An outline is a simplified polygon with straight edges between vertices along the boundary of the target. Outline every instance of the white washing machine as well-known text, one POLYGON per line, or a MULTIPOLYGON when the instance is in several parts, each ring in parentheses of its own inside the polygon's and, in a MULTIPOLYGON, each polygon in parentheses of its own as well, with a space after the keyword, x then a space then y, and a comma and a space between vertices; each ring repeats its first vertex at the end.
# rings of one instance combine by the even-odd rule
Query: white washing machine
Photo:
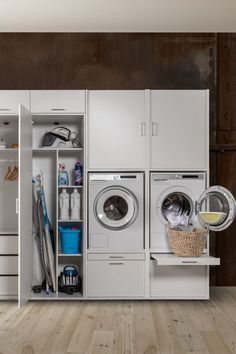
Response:
POLYGON ((177 221, 180 225, 184 225, 187 216, 195 227, 206 227, 210 230, 217 231, 221 231, 227 228, 234 220, 236 213, 236 206, 234 197, 228 190, 220 186, 214 186, 206 189, 206 173, 150 173, 151 180, 150 193, 150 241, 151 249, 156 252, 171 252, 168 241, 166 229, 171 220, 177 221))
POLYGON ((92 252, 115 252, 113 253, 130 252, 135 253, 144 251, 144 173, 89 173, 88 176, 88 227, 88 249, 92 252))

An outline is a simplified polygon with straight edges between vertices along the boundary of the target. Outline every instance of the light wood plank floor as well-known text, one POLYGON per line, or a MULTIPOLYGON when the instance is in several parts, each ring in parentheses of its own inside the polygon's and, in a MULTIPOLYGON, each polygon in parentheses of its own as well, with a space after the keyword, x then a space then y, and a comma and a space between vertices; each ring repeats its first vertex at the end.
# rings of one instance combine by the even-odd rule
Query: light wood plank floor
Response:
POLYGON ((71 302, 31 302, 19 310, 13 302, 0 302, 0 354, 36 354, 40 353, 47 354, 164 354, 170 353, 175 354, 205 354, 209 353, 220 354, 236 353, 236 288, 229 287, 225 288, 211 288, 211 301, 133 301, 71 302))

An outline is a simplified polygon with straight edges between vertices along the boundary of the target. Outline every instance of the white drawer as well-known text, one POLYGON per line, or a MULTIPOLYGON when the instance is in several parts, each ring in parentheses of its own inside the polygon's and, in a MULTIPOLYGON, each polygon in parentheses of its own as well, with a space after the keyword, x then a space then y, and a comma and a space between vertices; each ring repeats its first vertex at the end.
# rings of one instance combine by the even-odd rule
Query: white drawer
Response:
POLYGON ((17 275, 18 273, 18 256, 0 256, 0 275, 17 275))
POLYGON ((32 90, 31 93, 31 113, 59 113, 61 114, 66 113, 85 113, 85 90, 32 90))
POLYGON ((208 266, 197 266, 193 265, 185 266, 158 266, 156 261, 150 261, 150 296, 153 297, 163 299, 195 299, 208 298, 209 294, 208 293, 208 266))
POLYGON ((18 291, 18 277, 16 276, 0 276, 0 296, 6 296, 17 295, 18 291))
POLYGON ((0 255, 9 254, 13 254, 17 255, 18 253, 18 236, 6 235, 0 235, 0 255))
POLYGON ((121 260, 145 260, 145 254, 122 254, 111 254, 95 253, 91 253, 87 255, 87 259, 90 260, 108 260, 112 261, 121 260))
POLYGON ((18 114, 19 112, 19 104, 21 104, 26 107, 24 108, 30 109, 30 92, 27 90, 3 90, 5 91, 0 91, 0 114, 18 114))
POLYGON ((114 260, 112 261, 88 261, 88 277, 87 281, 88 291, 88 297, 102 297, 106 298, 131 297, 144 297, 144 285, 145 263, 144 261, 132 261, 114 260))

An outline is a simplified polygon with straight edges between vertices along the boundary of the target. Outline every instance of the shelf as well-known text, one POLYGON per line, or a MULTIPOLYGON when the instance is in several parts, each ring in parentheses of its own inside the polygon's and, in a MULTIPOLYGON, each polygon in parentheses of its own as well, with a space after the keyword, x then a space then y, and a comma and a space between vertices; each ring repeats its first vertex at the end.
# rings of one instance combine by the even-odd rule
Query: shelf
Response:
POLYGON ((67 299, 65 300, 72 299, 76 299, 81 298, 83 297, 81 293, 78 293, 80 292, 73 294, 75 295, 70 295, 66 293, 58 292, 58 298, 63 299, 67 299))
POLYGON ((43 290, 39 293, 36 293, 32 292, 31 299, 34 300, 40 300, 51 299, 55 299, 57 298, 57 294, 55 293, 49 292, 49 294, 47 294, 45 290, 43 290))
POLYGON ((75 185, 76 186, 70 185, 65 186, 61 185, 63 186, 58 186, 58 189, 62 189, 67 188, 77 189, 78 187, 78 189, 83 188, 83 186, 79 186, 75 185))
POLYGON ((84 221, 82 220, 58 220, 58 222, 63 223, 80 223, 84 221))
POLYGON ((7 152, 16 152, 20 149, 16 148, 2 148, 4 149, 0 148, 0 152, 4 152, 2 151, 7 152))
POLYGON ((83 151, 83 148, 33 148, 33 152, 48 152, 52 151, 65 152, 70 151, 68 152, 77 151, 83 151))
POLYGON ((58 257, 81 257, 84 255, 80 253, 76 254, 66 254, 60 253, 59 252, 58 257))
POLYGON ((195 266, 210 265, 220 265, 220 258, 217 258, 206 255, 203 255, 199 257, 179 257, 173 254, 169 254, 151 253, 151 259, 155 260, 158 266, 169 266, 173 265, 180 266, 190 266, 197 265, 195 266))

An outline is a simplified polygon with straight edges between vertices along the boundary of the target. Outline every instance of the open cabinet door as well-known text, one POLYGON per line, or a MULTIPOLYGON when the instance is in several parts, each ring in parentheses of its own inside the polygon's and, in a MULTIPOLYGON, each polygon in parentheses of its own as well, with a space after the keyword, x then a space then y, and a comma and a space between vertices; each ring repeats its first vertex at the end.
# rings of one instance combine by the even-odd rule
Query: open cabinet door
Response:
POLYGON ((19 134, 18 139, 19 145, 18 166, 19 170, 18 193, 18 230, 19 234, 18 239, 18 302, 19 307, 26 303, 31 296, 32 276, 33 259, 32 258, 32 117, 29 111, 24 106, 20 105, 19 110, 19 134))

